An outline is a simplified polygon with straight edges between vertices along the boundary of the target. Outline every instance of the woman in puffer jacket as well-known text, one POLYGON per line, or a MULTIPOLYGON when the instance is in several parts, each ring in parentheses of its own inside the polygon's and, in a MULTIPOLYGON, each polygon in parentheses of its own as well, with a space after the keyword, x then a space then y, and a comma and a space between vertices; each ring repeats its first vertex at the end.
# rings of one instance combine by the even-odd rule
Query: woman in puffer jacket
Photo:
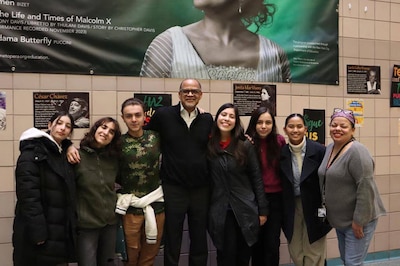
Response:
POLYGON ((13 256, 14 266, 52 266, 73 261, 75 248, 74 244, 76 220, 75 203, 75 186, 73 168, 67 163, 65 152, 71 142, 67 139, 73 132, 73 118, 68 114, 63 112, 53 115, 48 123, 48 131, 45 132, 35 128, 31 128, 23 133, 20 139, 20 149, 21 153, 18 159, 16 169, 16 188, 17 200, 13 230, 13 243, 14 249, 13 256))

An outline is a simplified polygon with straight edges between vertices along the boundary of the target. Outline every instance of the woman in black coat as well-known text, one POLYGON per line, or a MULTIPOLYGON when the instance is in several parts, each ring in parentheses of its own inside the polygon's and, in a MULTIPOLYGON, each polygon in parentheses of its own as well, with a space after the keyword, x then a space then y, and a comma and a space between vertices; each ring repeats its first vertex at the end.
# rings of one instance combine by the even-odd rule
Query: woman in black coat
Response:
POLYGON ((48 133, 32 128, 24 132, 20 139, 20 155, 17 162, 16 173, 16 186, 17 200, 13 230, 13 243, 14 249, 13 258, 15 266, 51 266, 72 261, 74 256, 75 225, 76 221, 75 208, 75 187, 73 170, 67 162, 65 154, 67 138, 73 132, 73 118, 66 113, 58 113, 51 118, 48 124, 48 133))
POLYGON ((209 232, 217 251, 217 262, 219 266, 249 265, 251 251, 250 247, 256 242, 260 226, 267 221, 267 201, 263 189, 263 183, 256 153, 251 143, 245 139, 241 125, 237 107, 232 104, 223 104, 218 111, 212 129, 209 144, 209 161, 211 176, 212 189, 209 214, 209 232))
POLYGON ((304 118, 301 114, 291 114, 286 118, 284 130, 288 137, 289 143, 282 148, 280 165, 283 191, 284 219, 283 231, 289 243, 289 252, 292 259, 296 266, 305 266, 309 265, 322 266, 325 264, 326 252, 326 234, 332 229, 329 225, 323 222, 317 216, 318 210, 321 206, 321 196, 319 184, 318 169, 322 161, 325 151, 325 147, 321 144, 313 141, 306 138, 307 129, 304 118))

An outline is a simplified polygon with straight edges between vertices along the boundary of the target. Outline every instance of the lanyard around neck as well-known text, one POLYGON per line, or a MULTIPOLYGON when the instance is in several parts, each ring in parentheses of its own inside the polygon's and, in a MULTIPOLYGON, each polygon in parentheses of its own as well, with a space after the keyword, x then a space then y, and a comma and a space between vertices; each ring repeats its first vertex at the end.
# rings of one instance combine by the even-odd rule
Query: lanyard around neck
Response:
MULTIPOLYGON (((330 164, 328 164, 329 163, 329 159, 327 164, 325 171, 323 178, 322 191, 322 205, 325 206, 325 195, 326 177, 326 173, 328 169, 334 162, 338 157, 339 155, 346 146, 350 143, 354 141, 354 138, 352 138, 342 146, 336 155, 335 155, 330 164)), ((332 150, 333 152, 333 149, 332 150)))
MULTIPOLYGON (((328 165, 327 163, 326 169, 328 169, 334 162, 338 157, 345 147, 350 143, 354 141, 354 138, 352 138, 342 146, 336 154, 330 163, 329 164, 329 159, 328 161, 328 165)), ((331 154, 332 156, 332 151, 331 154)), ((333 152, 333 149, 332 150, 333 152)))

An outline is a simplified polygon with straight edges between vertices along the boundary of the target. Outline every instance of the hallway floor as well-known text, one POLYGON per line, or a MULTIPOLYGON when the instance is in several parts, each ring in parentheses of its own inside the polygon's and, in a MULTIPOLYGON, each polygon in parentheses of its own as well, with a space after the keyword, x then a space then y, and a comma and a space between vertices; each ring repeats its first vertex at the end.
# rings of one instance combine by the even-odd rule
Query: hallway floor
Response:
POLYGON ((400 257, 399 259, 387 260, 375 262, 369 262, 371 263, 366 262, 365 265, 368 266, 399 266, 400 264, 400 257))

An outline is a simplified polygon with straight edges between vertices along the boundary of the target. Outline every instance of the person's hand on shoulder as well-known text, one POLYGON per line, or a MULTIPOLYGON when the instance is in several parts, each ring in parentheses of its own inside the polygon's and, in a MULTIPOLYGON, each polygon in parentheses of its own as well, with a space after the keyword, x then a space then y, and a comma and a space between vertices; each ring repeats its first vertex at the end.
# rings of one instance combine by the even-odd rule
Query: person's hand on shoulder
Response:
POLYGON ((249 142, 250 141, 254 146, 254 142, 252 138, 252 137, 247 134, 245 134, 245 136, 249 142))
POLYGON ((73 164, 80 163, 80 158, 81 160, 78 149, 72 145, 68 147, 67 152, 67 159, 69 163, 73 164))

